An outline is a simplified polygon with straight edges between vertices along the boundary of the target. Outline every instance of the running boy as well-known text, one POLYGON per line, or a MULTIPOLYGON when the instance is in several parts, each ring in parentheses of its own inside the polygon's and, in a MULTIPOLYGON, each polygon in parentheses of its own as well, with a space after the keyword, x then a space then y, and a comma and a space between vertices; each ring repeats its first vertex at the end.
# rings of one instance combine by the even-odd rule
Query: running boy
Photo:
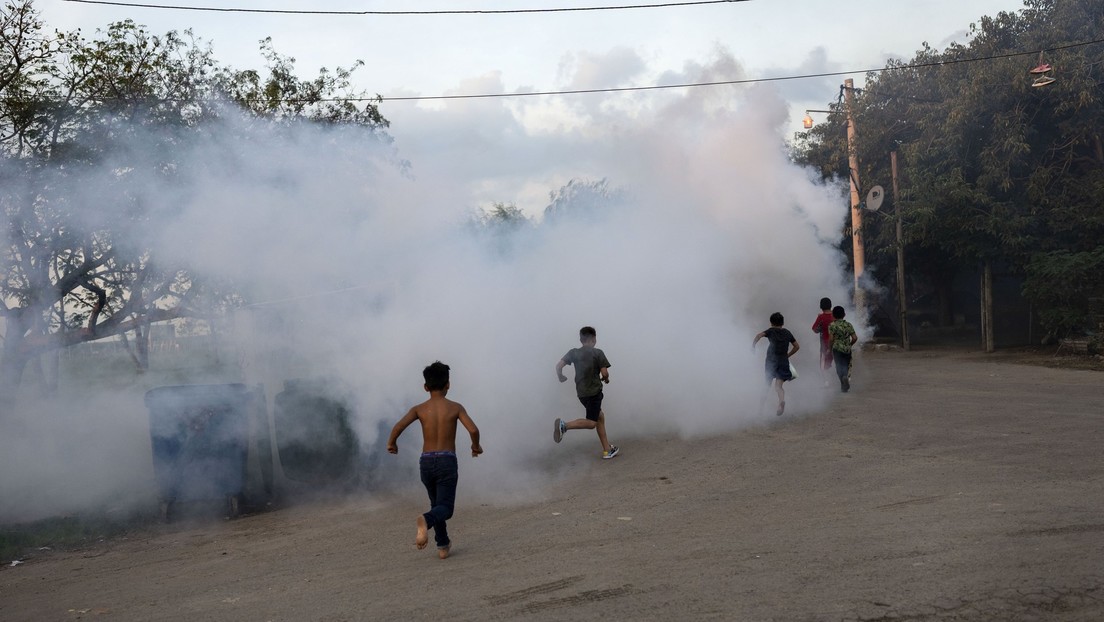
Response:
POLYGON ((757 334, 753 341, 753 349, 761 338, 767 338, 769 345, 765 362, 766 382, 775 389, 779 401, 776 415, 780 416, 784 413, 785 405, 785 396, 783 383, 793 379, 790 367, 789 360, 800 348, 799 344, 790 331, 784 328, 784 317, 779 311, 771 314, 769 319, 771 327, 757 334), (791 343, 793 348, 787 351, 791 343))
POLYGON ((835 364, 836 372, 839 377, 842 392, 847 393, 850 388, 850 381, 852 358, 852 347, 857 341, 857 335, 851 323, 844 319, 845 312, 842 306, 835 306, 833 310, 834 321, 828 326, 832 341, 832 352, 835 364))
POLYGON ((424 389, 431 394, 428 400, 412 408, 393 426, 387 446, 388 453, 398 454, 397 438, 416 419, 421 425, 424 440, 420 460, 420 475, 429 497, 431 509, 417 518, 416 547, 423 550, 428 542, 428 529, 433 528, 439 559, 447 559, 451 544, 445 523, 453 514, 458 476, 457 457, 455 451, 455 439, 458 420, 470 434, 472 456, 477 458, 482 452, 479 430, 462 405, 446 398, 449 387, 449 366, 437 361, 423 369, 424 389))
POLYGON ((558 444, 568 429, 595 429, 603 450, 602 459, 610 459, 618 455, 619 448, 610 444, 607 439, 604 414, 601 408, 603 398, 602 383, 609 383, 609 362, 601 349, 596 348, 596 330, 589 326, 584 326, 579 333, 582 347, 572 349, 559 360, 555 367, 557 376, 560 382, 567 382, 567 377, 561 372, 566 365, 573 365, 577 395, 585 410, 585 417, 566 422, 559 418, 555 420, 554 439, 558 444))
POLYGON ((812 326, 812 331, 820 335, 820 374, 825 387, 829 386, 827 372, 833 367, 833 359, 830 334, 828 329, 833 320, 831 300, 827 297, 820 299, 820 312, 812 326))

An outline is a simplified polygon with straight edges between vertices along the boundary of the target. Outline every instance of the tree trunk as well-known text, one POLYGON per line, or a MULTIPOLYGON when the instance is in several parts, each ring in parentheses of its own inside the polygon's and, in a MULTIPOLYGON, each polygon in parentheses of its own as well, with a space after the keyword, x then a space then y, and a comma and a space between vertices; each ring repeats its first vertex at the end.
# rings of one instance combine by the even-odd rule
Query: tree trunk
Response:
POLYGON ((983 269, 981 277, 980 295, 981 305, 981 320, 982 340, 983 350, 987 353, 995 352, 993 318, 992 289, 992 268, 990 262, 986 261, 983 265, 983 269))
POLYGON ((8 316, 7 321, 7 327, 2 352, 0 356, 0 415, 4 415, 10 412, 14 408, 17 394, 28 358, 20 351, 26 332, 24 324, 20 319, 8 316))
POLYGON ((60 384, 60 350, 55 350, 46 354, 47 359, 46 374, 46 385, 45 390, 47 395, 56 395, 60 384))
POLYGON ((953 288, 950 279, 939 280, 937 287, 937 293, 939 317, 938 321, 940 327, 945 327, 953 325, 953 288))
POLYGON ((136 341, 136 348, 138 359, 138 373, 145 373, 149 368, 150 332, 151 334, 150 325, 146 323, 141 323, 135 327, 136 341))

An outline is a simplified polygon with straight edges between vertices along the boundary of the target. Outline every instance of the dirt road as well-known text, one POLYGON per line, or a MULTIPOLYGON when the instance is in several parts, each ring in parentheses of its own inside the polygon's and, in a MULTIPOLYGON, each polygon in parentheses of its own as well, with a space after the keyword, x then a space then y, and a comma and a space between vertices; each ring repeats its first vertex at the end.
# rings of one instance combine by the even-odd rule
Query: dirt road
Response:
POLYGON ((591 451, 570 455, 579 473, 553 487, 543 502, 511 507, 463 505, 450 527, 456 542, 453 558, 440 562, 432 549, 414 551, 412 524, 422 505, 419 496, 302 505, 219 524, 175 525, 80 551, 48 553, 0 570, 0 620, 30 620, 576 620, 609 617, 626 620, 1102 620, 1104 610, 1104 373, 1006 364, 977 354, 937 352, 866 353, 852 393, 838 398, 828 412, 805 418, 783 418, 741 433, 701 440, 622 439, 623 454, 612 461, 598 461, 591 451))

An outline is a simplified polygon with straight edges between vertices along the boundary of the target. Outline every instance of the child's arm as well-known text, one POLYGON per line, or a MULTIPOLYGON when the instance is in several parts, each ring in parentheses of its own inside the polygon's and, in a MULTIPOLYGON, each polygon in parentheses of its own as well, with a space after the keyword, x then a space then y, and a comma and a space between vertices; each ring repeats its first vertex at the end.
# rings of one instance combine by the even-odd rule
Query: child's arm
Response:
POLYGON ((416 408, 411 408, 406 415, 397 422, 391 431, 387 446, 388 453, 398 454, 397 440, 401 433, 412 423, 417 419, 417 415, 416 408))
POLYGON ((754 349, 759 340, 765 337, 765 331, 761 332, 756 335, 753 341, 753 349, 754 349))
POLYGON ((480 444, 480 433, 478 428, 462 406, 460 406, 459 413, 459 421, 468 432, 472 442, 471 449, 473 458, 479 456, 483 451, 480 444))
POLYGON ((558 379, 562 383, 567 381, 567 377, 562 373, 563 368, 568 364, 561 358, 557 363, 555 368, 558 379))
POLYGON ((792 357, 795 353, 799 351, 800 346, 796 339, 792 343, 792 348, 787 355, 787 358, 792 357))
POLYGON ((608 384, 610 381, 609 376, 608 367, 602 367, 599 371, 601 379, 604 383, 608 384))

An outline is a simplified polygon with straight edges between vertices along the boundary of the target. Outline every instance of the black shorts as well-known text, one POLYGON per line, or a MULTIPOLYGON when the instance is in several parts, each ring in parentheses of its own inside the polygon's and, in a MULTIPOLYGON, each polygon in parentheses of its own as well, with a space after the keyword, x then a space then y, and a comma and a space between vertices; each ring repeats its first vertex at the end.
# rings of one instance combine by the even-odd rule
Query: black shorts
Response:
POLYGON ((603 394, 601 391, 594 395, 578 398, 585 408, 586 415, 586 419, 597 422, 601 412, 601 405, 603 398, 603 394))
POLYGON ((779 379, 784 382, 794 380, 790 368, 789 358, 776 360, 767 360, 765 367, 765 371, 766 381, 768 385, 772 384, 774 379, 779 379))

